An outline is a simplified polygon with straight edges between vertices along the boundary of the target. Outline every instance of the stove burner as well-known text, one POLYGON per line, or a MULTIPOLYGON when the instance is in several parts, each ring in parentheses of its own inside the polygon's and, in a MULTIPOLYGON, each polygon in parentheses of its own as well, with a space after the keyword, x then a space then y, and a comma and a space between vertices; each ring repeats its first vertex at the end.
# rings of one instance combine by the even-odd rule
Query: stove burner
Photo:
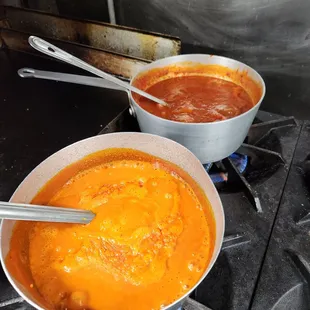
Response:
POLYGON ((294 118, 290 117, 264 122, 260 122, 257 118, 250 129, 245 143, 234 153, 227 158, 219 162, 207 164, 203 165, 209 174, 211 179, 218 189, 222 191, 244 191, 249 200, 258 212, 262 212, 261 205, 257 193, 249 183, 261 183, 274 174, 281 165, 286 164, 281 154, 280 143, 274 131, 281 128, 288 128, 296 125, 294 118))
MULTIPOLYGON (((249 156, 235 153, 230 156, 229 157, 232 162, 241 174, 244 172, 247 166, 248 162, 248 157, 249 156)), ((209 173, 209 175, 211 179, 214 184, 226 182, 228 181, 228 173, 226 172, 219 172, 213 171, 215 172, 210 172, 211 168, 212 168, 213 164, 205 164, 204 166, 206 171, 211 173, 209 173)), ((216 163, 215 165, 219 168, 220 164, 216 163)))
POLYGON ((240 173, 243 173, 245 170, 247 166, 248 162, 248 157, 249 156, 245 155, 234 153, 229 157, 240 173))

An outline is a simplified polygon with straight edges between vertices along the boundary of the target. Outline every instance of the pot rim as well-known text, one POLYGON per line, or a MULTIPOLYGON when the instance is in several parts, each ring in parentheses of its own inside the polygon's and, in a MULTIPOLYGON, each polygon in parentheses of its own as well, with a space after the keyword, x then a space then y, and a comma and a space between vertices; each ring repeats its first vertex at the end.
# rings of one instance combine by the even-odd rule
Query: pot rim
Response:
MULTIPOLYGON (((193 126, 214 125, 231 122, 245 116, 253 111, 256 107, 260 105, 265 96, 266 92, 266 86, 264 81, 261 75, 254 69, 248 65, 232 58, 222 56, 207 54, 182 54, 180 55, 168 57, 161 59, 155 61, 142 67, 136 75, 131 79, 130 83, 133 87, 133 83, 140 73, 146 72, 152 67, 157 64, 161 67, 165 67, 170 65, 161 66, 160 63, 165 60, 169 59, 173 60, 177 60, 183 57, 203 57, 217 59, 225 59, 236 63, 245 67, 245 69, 257 76, 258 82, 262 88, 262 92, 261 96, 259 100, 252 108, 247 111, 232 118, 212 122, 198 123, 188 123, 175 121, 162 118, 151 113, 142 108, 134 99, 131 91, 128 91, 130 100, 135 106, 137 108, 161 121, 174 124, 188 126, 193 126)), ((181 62, 182 60, 174 62, 174 64, 181 62)), ((192 62, 200 63, 199 62, 192 60, 192 62)), ((190 59, 185 61, 191 61, 190 59)))
MULTIPOLYGON (((154 137, 168 141, 171 144, 179 145, 177 146, 184 150, 188 152, 196 159, 198 164, 204 169, 202 164, 195 154, 185 147, 179 143, 167 138, 157 135, 147 133, 137 132, 118 132, 94 136, 84 139, 80 140, 65 147, 57 151, 49 156, 37 165, 23 180, 18 186, 8 201, 12 201, 15 195, 20 189, 31 175, 37 170, 44 166, 49 159, 57 155, 60 151, 64 151, 69 149, 73 146, 86 141, 95 139, 99 137, 108 135, 112 136, 132 134, 139 135, 154 137)), ((207 172, 206 171, 206 176, 210 183, 209 185, 213 187, 216 199, 218 201, 220 210, 220 217, 222 222, 223 228, 220 234, 216 236, 220 245, 217 249, 216 246, 213 251, 213 258, 206 267, 205 271, 194 285, 183 295, 172 303, 164 307, 163 309, 166 310, 176 305, 189 296, 204 279, 212 268, 218 257, 222 247, 225 229, 225 217, 223 205, 218 193, 216 189, 207 172)), ((29 298, 15 285, 15 281, 6 267, 5 261, 6 257, 4 257, 2 246, 3 227, 4 223, 11 220, 3 219, 0 224, 0 259, 2 267, 6 276, 10 283, 18 294, 28 303, 35 308, 39 310, 45 310, 29 298)), ((190 173, 186 169, 185 172, 190 173)), ((214 223, 217 225, 217 222, 214 223)), ((213 209, 212 204, 211 207, 213 209)))

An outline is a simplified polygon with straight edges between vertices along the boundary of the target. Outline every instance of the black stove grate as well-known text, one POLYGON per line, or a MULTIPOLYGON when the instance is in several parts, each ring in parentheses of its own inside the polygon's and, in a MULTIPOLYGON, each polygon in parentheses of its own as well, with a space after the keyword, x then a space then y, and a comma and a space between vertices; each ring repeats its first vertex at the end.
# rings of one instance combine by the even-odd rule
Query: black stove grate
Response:
POLYGON ((263 310, 267 309, 280 310, 310 310, 310 231, 309 212, 310 208, 309 191, 309 170, 308 159, 305 155, 310 153, 310 146, 309 142, 310 132, 310 122, 304 122, 295 152, 294 158, 285 187, 266 253, 260 276, 252 303, 251 309, 256 310, 263 310))

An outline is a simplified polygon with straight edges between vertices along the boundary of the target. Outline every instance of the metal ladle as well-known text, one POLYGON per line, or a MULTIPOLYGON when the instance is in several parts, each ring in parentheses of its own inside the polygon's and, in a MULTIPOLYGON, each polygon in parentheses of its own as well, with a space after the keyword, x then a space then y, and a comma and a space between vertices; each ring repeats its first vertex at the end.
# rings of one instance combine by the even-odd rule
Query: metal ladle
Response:
POLYGON ((51 44, 44 40, 34 36, 30 36, 28 40, 29 44, 35 49, 47 55, 60 60, 94 74, 115 84, 128 90, 138 94, 151 100, 159 104, 164 105, 168 105, 164 101, 149 94, 121 80, 107 73, 102 71, 74 56, 70 54, 51 44))
POLYGON ((52 222, 72 223, 87 224, 91 222, 95 216, 93 212, 85 210, 66 208, 46 206, 27 204, 22 203, 0 202, 0 218, 4 219, 33 221, 52 222))

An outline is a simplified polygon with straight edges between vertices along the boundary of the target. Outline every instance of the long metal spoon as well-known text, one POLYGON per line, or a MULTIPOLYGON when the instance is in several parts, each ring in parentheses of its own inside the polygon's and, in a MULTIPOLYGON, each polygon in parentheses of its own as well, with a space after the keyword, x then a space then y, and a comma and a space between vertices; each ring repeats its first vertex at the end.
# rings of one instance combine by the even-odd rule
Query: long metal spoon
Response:
POLYGON ((162 105, 168 105, 164 101, 149 94, 121 80, 109 74, 98 69, 76 57, 70 54, 51 44, 44 40, 34 36, 30 36, 28 40, 30 45, 35 49, 47 55, 65 62, 85 70, 103 78, 124 88, 130 91, 134 92, 155 102, 162 105))
POLYGON ((45 206, 28 204, 20 203, 0 202, 0 218, 5 219, 19 220, 36 221, 51 222, 74 223, 87 224, 91 222, 96 215, 90 211, 68 208, 45 206))

